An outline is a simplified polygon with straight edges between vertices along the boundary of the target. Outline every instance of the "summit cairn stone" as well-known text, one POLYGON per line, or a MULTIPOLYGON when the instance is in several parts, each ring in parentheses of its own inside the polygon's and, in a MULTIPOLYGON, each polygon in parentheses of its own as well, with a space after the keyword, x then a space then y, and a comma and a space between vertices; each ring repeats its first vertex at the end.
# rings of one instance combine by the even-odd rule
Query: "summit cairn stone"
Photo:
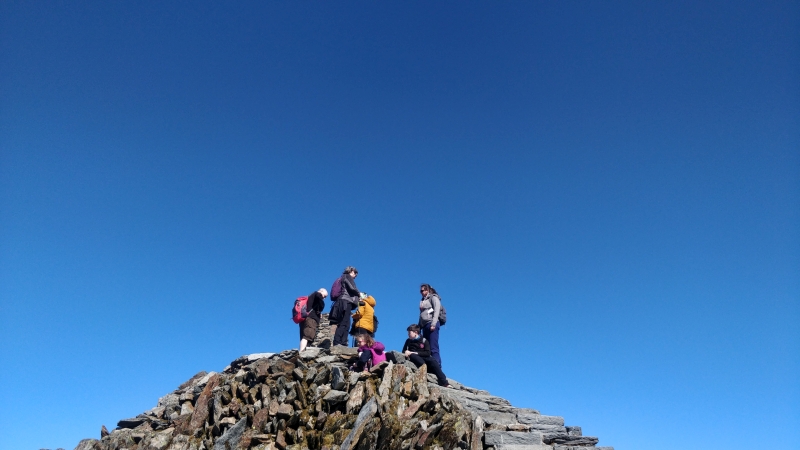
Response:
POLYGON ((74 450, 483 450, 614 450, 610 447, 596 447, 599 438, 584 435, 580 426, 565 426, 564 417, 544 415, 533 409, 515 407, 507 400, 450 380, 451 388, 444 388, 430 382, 425 365, 419 369, 396 352, 389 352, 389 361, 367 372, 352 372, 348 368, 357 359, 357 349, 324 344, 330 340, 321 326, 321 336, 301 354, 294 350, 246 355, 236 359, 221 372, 200 372, 179 386, 176 390, 161 397, 154 408, 118 422, 116 429, 101 433, 101 439, 83 439, 74 450))

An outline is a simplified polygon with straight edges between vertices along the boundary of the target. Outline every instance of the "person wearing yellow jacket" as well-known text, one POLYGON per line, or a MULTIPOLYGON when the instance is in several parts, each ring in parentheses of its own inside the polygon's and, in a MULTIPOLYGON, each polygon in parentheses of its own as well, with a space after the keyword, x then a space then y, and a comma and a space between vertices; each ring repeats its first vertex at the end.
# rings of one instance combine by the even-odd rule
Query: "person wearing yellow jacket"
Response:
POLYGON ((368 334, 373 337, 376 329, 375 324, 376 321, 374 312, 376 304, 376 300, 368 294, 362 293, 361 295, 362 303, 352 315, 354 320, 351 332, 354 336, 364 333, 368 334))

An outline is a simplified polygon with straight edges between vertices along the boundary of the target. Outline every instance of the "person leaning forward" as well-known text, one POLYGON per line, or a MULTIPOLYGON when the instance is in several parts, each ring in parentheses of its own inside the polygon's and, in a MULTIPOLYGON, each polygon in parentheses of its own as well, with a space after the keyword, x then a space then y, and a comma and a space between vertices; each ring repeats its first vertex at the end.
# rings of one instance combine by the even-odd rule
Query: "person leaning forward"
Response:
POLYGON ((358 275, 358 271, 355 267, 349 266, 343 271, 343 274, 338 281, 341 285, 341 291, 339 297, 335 298, 329 317, 329 321, 331 325, 331 333, 333 336, 333 345, 342 345, 347 346, 348 334, 350 326, 352 310, 359 305, 360 299, 360 292, 355 283, 355 279, 358 275))
POLYGON ((353 336, 358 336, 360 334, 367 334, 374 337, 375 331, 374 323, 376 300, 371 296, 366 294, 361 297, 363 302, 352 315, 354 321, 352 332, 353 336))
POLYGON ((317 333, 321 314, 325 306, 324 299, 329 295, 326 289, 322 288, 308 295, 307 306, 308 315, 305 320, 299 323, 300 337, 300 344, 299 349, 301 352, 305 350, 309 343, 313 342, 317 333))

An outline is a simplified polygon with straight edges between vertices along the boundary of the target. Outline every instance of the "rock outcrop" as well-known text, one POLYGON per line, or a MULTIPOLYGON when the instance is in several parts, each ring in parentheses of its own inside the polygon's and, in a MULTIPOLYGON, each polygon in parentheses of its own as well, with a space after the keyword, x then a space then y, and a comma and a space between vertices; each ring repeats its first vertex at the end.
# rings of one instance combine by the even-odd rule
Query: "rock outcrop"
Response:
POLYGON ((388 361, 361 373, 350 371, 348 366, 357 356, 356 349, 339 346, 329 347, 329 340, 323 334, 315 343, 322 347, 311 347, 303 352, 288 350, 277 354, 263 353, 243 356, 235 360, 221 372, 198 373, 171 393, 159 399, 156 407, 137 416, 119 421, 116 429, 98 439, 84 439, 74 450, 246 450, 368 450, 387 449, 410 450, 585 450, 589 448, 609 450, 613 447, 596 447, 598 438, 582 436, 581 427, 565 427, 563 417, 543 415, 532 409, 513 407, 507 400, 450 380, 451 388, 439 387, 424 366, 418 369, 398 352, 390 352, 388 361))

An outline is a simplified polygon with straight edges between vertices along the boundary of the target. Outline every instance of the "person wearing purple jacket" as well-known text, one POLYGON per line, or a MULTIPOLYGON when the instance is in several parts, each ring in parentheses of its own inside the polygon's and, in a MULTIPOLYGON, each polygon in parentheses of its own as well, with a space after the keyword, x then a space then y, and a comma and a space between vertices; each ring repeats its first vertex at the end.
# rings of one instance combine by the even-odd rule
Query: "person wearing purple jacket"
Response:
POLYGON ((353 369, 358 372, 368 370, 369 367, 374 366, 386 360, 385 348, 384 344, 376 341, 368 334, 364 333, 356 335, 356 344, 358 347, 359 357, 358 361, 354 364, 353 369))

